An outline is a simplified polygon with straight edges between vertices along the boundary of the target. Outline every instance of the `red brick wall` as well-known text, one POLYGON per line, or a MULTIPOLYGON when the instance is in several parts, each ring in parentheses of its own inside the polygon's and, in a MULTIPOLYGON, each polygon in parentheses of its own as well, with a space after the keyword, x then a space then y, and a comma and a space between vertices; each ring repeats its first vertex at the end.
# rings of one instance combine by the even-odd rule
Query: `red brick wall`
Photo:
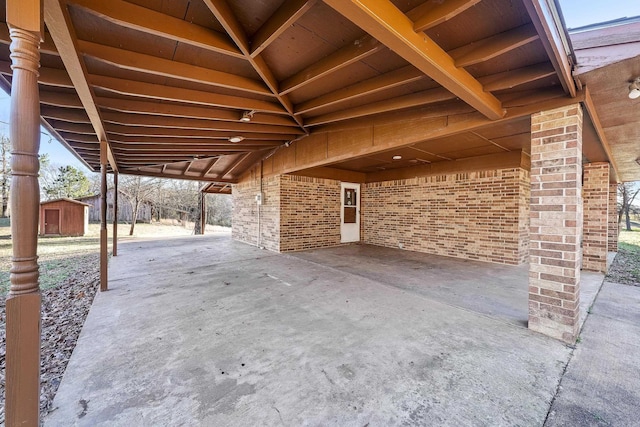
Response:
POLYGON ((609 202, 609 182, 610 168, 609 163, 608 162, 584 164, 583 181, 583 189, 584 199, 583 210, 584 214, 583 227, 583 252, 582 269, 600 272, 605 272, 607 263, 607 244, 609 229, 609 218, 608 214, 609 202))
POLYGON ((463 258, 509 264, 520 264, 528 260, 529 194, 529 173, 521 168, 471 172, 365 184, 362 191, 362 227, 364 243, 395 248, 402 247, 409 250, 463 258))
POLYGON ((291 175, 281 175, 280 180, 281 197, 280 226, 280 251, 284 252, 340 245, 340 196, 341 186, 340 181, 291 175))

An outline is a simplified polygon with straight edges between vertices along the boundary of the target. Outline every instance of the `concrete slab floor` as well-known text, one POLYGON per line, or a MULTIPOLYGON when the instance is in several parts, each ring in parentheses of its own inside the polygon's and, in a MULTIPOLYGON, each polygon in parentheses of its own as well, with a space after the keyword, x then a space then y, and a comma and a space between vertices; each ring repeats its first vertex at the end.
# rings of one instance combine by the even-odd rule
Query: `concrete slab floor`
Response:
MULTIPOLYGON (((520 292, 510 279, 524 274, 526 306, 526 269, 469 262, 436 257, 423 266, 411 252, 395 251, 404 267, 395 273, 395 286, 388 283, 394 272, 379 270, 369 276, 309 260, 316 251, 292 255, 278 255, 230 240, 228 236, 205 236, 169 240, 121 243, 118 257, 110 260, 110 290, 97 296, 53 404, 57 409, 44 421, 47 426, 83 425, 136 426, 179 425, 229 426, 250 425, 334 425, 338 426, 419 425, 542 425, 572 350, 559 342, 521 327, 520 308, 508 307, 520 292), (482 296, 482 284, 473 285, 473 279, 494 277, 500 283, 487 293, 498 296, 495 304, 483 299, 472 307, 465 293, 476 286, 475 296, 482 296), (458 277, 461 289, 446 293, 446 283, 458 277), (420 276, 434 290, 426 292, 418 287, 420 276), (457 293, 465 302, 459 306, 451 303, 457 293), (449 271, 447 276, 436 274, 439 267, 449 271), (506 285, 506 297, 497 290, 506 285)), ((375 248, 352 246, 361 265, 375 264, 382 253, 375 248)))
POLYGON ((605 282, 601 290, 582 331, 581 338, 565 374, 545 426, 640 426, 640 357, 640 287, 605 282))

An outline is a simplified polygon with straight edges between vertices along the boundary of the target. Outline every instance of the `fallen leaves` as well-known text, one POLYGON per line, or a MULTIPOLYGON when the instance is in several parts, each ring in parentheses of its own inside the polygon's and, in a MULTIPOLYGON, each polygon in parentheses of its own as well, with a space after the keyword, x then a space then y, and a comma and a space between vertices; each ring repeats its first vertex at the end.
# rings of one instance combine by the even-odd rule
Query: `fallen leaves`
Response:
MULTIPOLYGON (((75 258, 73 271, 69 271, 69 276, 54 287, 42 290, 41 357, 41 382, 40 405, 41 418, 52 410, 52 403, 89 311, 99 284, 99 255, 94 253, 75 258)), ((3 324, 0 335, 0 424, 4 423, 6 340, 6 329, 3 324)), ((5 323, 5 298, 0 298, 1 322, 5 323)))

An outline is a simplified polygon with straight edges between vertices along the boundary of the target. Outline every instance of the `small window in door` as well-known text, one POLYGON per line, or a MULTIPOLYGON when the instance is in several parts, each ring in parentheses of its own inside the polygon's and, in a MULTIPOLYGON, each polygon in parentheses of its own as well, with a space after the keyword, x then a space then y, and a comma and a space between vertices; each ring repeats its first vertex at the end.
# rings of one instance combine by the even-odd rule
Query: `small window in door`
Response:
POLYGON ((344 203, 345 206, 355 206, 356 204, 356 189, 345 188, 344 203))

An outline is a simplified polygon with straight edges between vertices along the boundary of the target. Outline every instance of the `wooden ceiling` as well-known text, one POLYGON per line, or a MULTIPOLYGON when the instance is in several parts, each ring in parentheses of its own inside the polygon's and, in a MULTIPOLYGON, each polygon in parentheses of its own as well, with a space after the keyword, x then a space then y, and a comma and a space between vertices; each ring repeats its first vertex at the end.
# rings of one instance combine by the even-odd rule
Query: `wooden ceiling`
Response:
MULTIPOLYGON (((163 0, 44 0, 46 32, 41 51, 41 115, 46 126, 93 170, 99 169, 99 141, 107 141, 111 167, 122 173, 232 183, 257 162, 281 148, 317 132, 406 111, 423 108, 478 111, 491 120, 502 119, 495 127, 471 130, 455 138, 429 140, 397 151, 405 161, 394 161, 387 158, 357 159, 341 164, 342 168, 364 171, 476 156, 490 153, 526 149, 528 138, 528 120, 503 121, 507 107, 576 95, 569 61, 560 41, 565 33, 545 19, 546 0, 163 0), (240 121, 245 114, 251 121, 240 121)), ((8 29, 4 23, 0 27, 0 70, 5 88, 11 84, 8 29)))

